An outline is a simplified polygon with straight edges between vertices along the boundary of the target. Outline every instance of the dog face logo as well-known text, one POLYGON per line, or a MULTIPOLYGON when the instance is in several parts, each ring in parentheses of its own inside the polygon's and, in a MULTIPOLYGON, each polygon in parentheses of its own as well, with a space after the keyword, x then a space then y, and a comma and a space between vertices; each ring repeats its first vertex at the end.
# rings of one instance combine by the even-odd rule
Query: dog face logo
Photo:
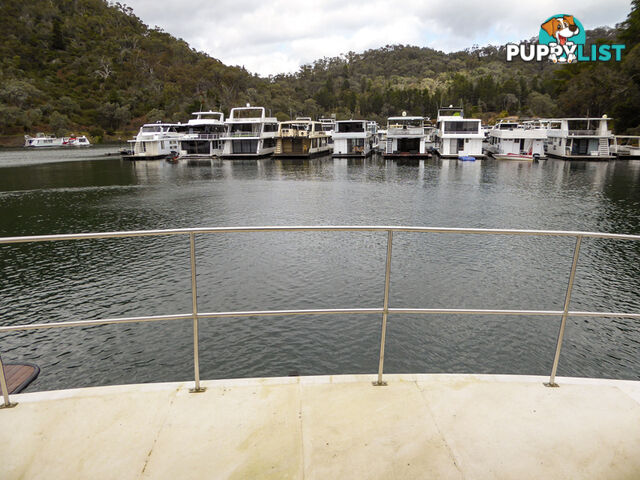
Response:
POLYGON ((573 15, 559 14, 551 17, 541 24, 539 39, 539 43, 547 45, 550 47, 560 47, 564 53, 549 55, 549 59, 555 63, 572 63, 576 61, 575 49, 578 44, 584 44, 586 40, 586 36, 582 25, 573 15))
POLYGON ((579 34, 581 30, 575 23, 573 16, 565 15, 560 17, 552 18, 541 25, 541 28, 547 32, 550 36, 555 38, 560 45, 564 45, 567 41, 567 39, 579 34))

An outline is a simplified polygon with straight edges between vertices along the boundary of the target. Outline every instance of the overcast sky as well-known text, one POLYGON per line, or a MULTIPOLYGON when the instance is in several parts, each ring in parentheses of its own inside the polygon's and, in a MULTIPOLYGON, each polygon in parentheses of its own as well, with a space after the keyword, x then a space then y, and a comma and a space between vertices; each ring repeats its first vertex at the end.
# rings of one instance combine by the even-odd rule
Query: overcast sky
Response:
POLYGON ((134 9, 134 13, 151 27, 157 26, 189 43, 191 47, 205 52, 229 65, 242 65, 251 72, 265 75, 297 71, 300 65, 324 57, 330 57, 351 51, 359 52, 389 44, 407 44, 430 47, 447 52, 464 49, 473 45, 502 44, 537 36, 542 22, 552 15, 561 13, 572 14, 581 21, 586 29, 619 23, 625 19, 630 10, 630 0, 571 0, 567 1, 533 0, 525 3, 518 0, 482 0, 478 1, 446 0, 368 0, 358 1, 336 0, 196 0, 169 1, 165 0, 120 0, 134 9))

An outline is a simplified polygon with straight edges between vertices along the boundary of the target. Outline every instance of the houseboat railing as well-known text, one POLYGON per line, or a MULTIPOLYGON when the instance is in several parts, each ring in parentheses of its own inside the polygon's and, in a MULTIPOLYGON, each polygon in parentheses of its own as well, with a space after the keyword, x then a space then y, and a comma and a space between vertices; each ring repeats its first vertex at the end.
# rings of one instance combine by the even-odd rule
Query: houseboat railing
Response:
POLYGON ((234 138, 255 137, 259 137, 261 132, 259 131, 261 130, 252 130, 254 131, 246 132, 242 131, 238 132, 231 132, 226 134, 221 138, 234 138))
POLYGON ((603 134, 601 134, 599 130, 568 130, 568 135, 571 136, 598 136, 607 137, 611 136, 611 132, 607 131, 603 134))
MULTIPOLYGON (((191 319, 193 324, 193 347, 194 387, 191 392, 205 391, 200 383, 199 364, 199 337, 198 324, 200 319, 259 316, 341 315, 350 314, 382 314, 377 380, 373 384, 383 386, 384 354, 388 316, 405 314, 422 315, 436 314, 526 316, 554 316, 560 318, 556 347, 549 380, 545 385, 554 387, 567 318, 572 317, 620 317, 640 319, 640 313, 623 312, 573 311, 569 310, 582 240, 588 238, 640 241, 640 235, 571 231, 498 229, 456 228, 393 226, 259 226, 255 227, 219 227, 132 231, 9 237, 0 237, 0 244, 10 244, 133 237, 188 236, 190 252, 192 311, 188 313, 148 316, 128 317, 0 326, 0 333, 115 324, 167 321, 191 319), (385 266, 384 297, 381 307, 363 308, 344 308, 210 312, 199 312, 197 302, 197 289, 195 235, 272 232, 312 232, 385 232, 387 236, 387 246, 385 266), (576 240, 570 272, 562 310, 469 309, 451 308, 406 308, 390 307, 390 284, 393 235, 402 232, 445 234, 498 235, 570 237, 576 240)), ((14 406, 10 399, 2 361, 0 355, 0 387, 3 397, 3 403, 0 408, 14 406)))
POLYGON ((180 139, 185 140, 215 140, 221 138, 221 134, 184 134, 182 138, 180 139))

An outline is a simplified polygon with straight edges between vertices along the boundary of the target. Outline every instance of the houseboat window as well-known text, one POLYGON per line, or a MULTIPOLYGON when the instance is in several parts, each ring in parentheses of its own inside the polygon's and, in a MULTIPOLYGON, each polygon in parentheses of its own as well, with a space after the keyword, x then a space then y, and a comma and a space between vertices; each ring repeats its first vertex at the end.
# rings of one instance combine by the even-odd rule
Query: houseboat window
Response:
POLYGON ((258 140, 236 140, 232 142, 232 149, 234 154, 246 154, 250 153, 254 154, 257 153, 257 148, 258 140))
POLYGON ((445 121, 445 126, 444 133, 478 133, 479 126, 479 122, 467 121, 445 121))
POLYGON ((351 133, 364 132, 363 122, 341 122, 336 124, 336 133, 351 133))
POLYGON ((256 108, 246 108, 235 110, 233 113, 233 118, 261 118, 263 114, 262 108, 256 108))
POLYGON ((235 123, 231 125, 231 133, 250 133, 254 131, 254 124, 248 123, 241 123, 235 124, 235 123))
POLYGON ((158 126, 149 126, 147 127, 143 126, 142 129, 142 133, 150 133, 161 132, 161 128, 158 126))
POLYGON ((395 118, 388 121, 388 128, 404 129, 409 128, 423 128, 423 122, 421 118, 413 119, 406 119, 402 118, 396 119, 395 118))
POLYGON ((265 123, 264 126, 264 132, 276 132, 278 129, 278 125, 275 123, 265 123))
POLYGON ((271 148, 276 146, 276 142, 275 138, 267 138, 263 140, 263 148, 271 148))
POLYGON ((579 131, 586 132, 590 131, 593 132, 597 130, 599 126, 599 120, 570 120, 566 123, 568 123, 568 129, 571 131, 579 131))

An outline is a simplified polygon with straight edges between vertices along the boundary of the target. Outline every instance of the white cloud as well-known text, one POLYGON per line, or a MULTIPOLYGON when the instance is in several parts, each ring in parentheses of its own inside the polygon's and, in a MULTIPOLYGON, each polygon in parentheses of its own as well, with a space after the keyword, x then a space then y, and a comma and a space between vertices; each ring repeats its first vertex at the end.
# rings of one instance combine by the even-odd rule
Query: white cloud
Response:
POLYGON ((574 14, 588 29, 606 25, 612 26, 624 20, 630 9, 629 0, 572 0, 563 2, 561 8, 556 1, 547 0, 525 3, 501 0, 470 1, 458 0, 405 0, 400 2, 391 0, 349 1, 341 0, 275 0, 271 1, 243 0, 185 0, 178 2, 154 0, 128 0, 127 3, 144 22, 151 26, 157 25, 177 37, 182 38, 195 48, 205 52, 229 65, 243 65, 250 71, 265 75, 296 71, 301 65, 326 56, 334 56, 351 51, 359 52, 389 44, 409 44, 434 48, 445 51, 455 51, 477 44, 501 44, 537 36, 540 24, 548 17, 558 13, 574 14))

